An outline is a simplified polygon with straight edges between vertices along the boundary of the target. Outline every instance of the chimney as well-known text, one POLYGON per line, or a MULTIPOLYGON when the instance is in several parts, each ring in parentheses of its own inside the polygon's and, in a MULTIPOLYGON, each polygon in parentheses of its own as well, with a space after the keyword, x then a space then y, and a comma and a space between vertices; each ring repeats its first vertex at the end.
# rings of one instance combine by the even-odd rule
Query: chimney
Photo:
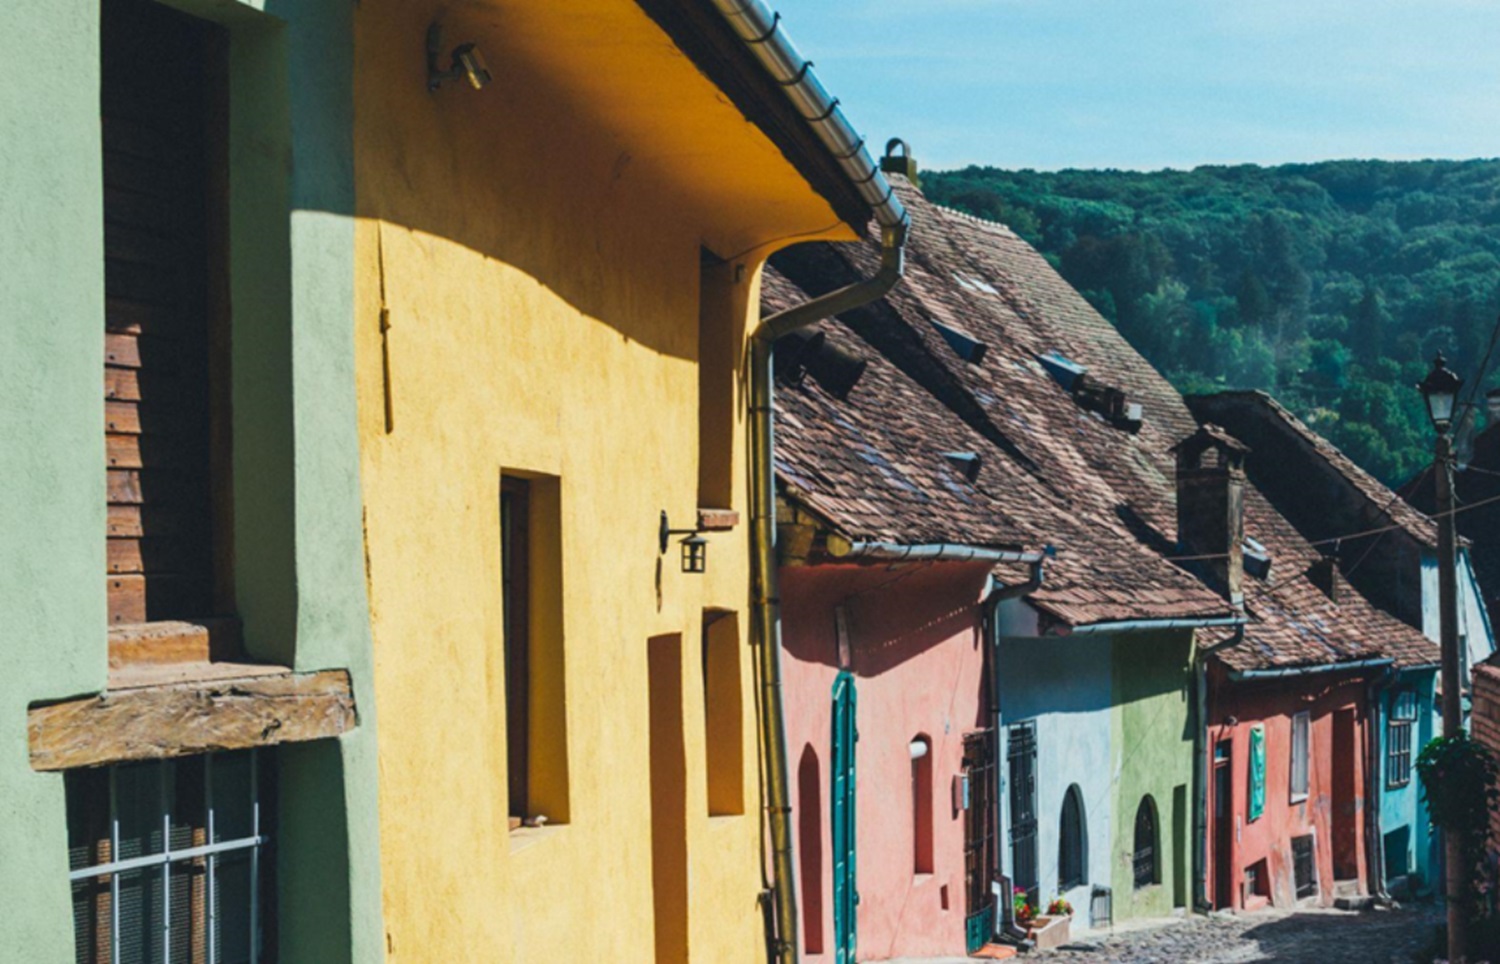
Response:
POLYGON ((1178 443, 1172 450, 1176 457, 1177 518, 1179 551, 1184 557, 1211 556, 1192 564, 1191 568, 1206 574, 1210 584, 1238 608, 1243 607, 1243 595, 1245 527, 1243 514, 1244 460, 1250 449, 1218 426, 1206 422, 1192 435, 1178 443))

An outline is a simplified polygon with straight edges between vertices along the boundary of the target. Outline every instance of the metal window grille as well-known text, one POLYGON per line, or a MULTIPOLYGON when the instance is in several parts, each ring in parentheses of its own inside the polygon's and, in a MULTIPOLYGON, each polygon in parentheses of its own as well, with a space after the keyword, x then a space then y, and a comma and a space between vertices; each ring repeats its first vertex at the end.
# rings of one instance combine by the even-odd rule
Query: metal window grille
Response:
POLYGON ((1315 895, 1317 891, 1317 881, 1314 840, 1312 834, 1293 838, 1291 842, 1293 858, 1295 891, 1297 899, 1315 895))
POLYGON ((1292 729, 1290 779, 1290 793, 1293 800, 1305 799, 1308 793, 1309 780, 1308 773, 1310 729, 1310 717, 1308 712, 1299 712, 1292 717, 1292 729))
POLYGON ((1011 874, 1015 888, 1022 892, 1031 893, 1038 887, 1038 841, 1036 805, 1036 733, 1034 723, 1027 722, 1009 726, 1007 759, 1009 772, 1010 838, 1012 857, 1011 874))
POLYGON ((1090 927, 1095 928, 1106 926, 1112 926, 1112 888, 1096 885, 1091 889, 1090 910, 1090 927))
POLYGON ((1390 719, 1387 729, 1387 785, 1391 788, 1403 787, 1410 783, 1412 766, 1412 722, 1390 719))
POLYGON ((1154 801, 1147 795, 1139 806, 1135 820, 1133 864, 1134 887, 1140 889, 1158 883, 1159 879, 1157 822, 1154 801))
POLYGON ((261 886, 268 839, 260 801, 259 759, 253 750, 141 764, 116 765, 101 771, 80 771, 68 774, 69 878, 73 893, 76 961, 80 964, 252 964, 262 963, 261 886))
POLYGON ((1387 740, 1386 775, 1388 788, 1399 788, 1407 785, 1411 782, 1412 763, 1413 724, 1417 717, 1417 695, 1414 690, 1406 689, 1393 694, 1387 726, 1387 740))

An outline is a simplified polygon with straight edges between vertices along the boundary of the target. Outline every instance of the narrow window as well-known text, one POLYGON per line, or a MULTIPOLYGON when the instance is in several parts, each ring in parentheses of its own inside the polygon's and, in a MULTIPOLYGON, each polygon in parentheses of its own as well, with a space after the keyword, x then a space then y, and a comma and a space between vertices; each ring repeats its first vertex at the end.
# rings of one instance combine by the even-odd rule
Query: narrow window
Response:
POLYGON ((822 815, 821 788, 823 779, 817 753, 811 744, 805 744, 798 766, 798 848, 800 856, 804 951, 809 954, 821 954, 824 950, 823 915, 824 895, 822 815))
POLYGON ((919 735, 909 743, 912 783, 911 789, 912 809, 913 856, 914 874, 929 874, 933 872, 933 766, 931 740, 927 735, 919 735))
POLYGON ((1152 797, 1148 795, 1142 799, 1137 811, 1134 828, 1133 875, 1135 888, 1140 889, 1160 882, 1158 824, 1156 806, 1152 797))
POLYGON ((106 310, 104 320, 108 618, 111 626, 163 620, 197 620, 232 612, 228 503, 229 451, 227 269, 222 234, 227 223, 225 95, 228 88, 227 43, 223 29, 155 3, 121 0, 103 5, 100 36, 106 310))
POLYGON ((1310 715, 1304 711, 1294 715, 1292 719, 1290 775, 1290 793, 1292 802, 1297 802, 1307 799, 1309 784, 1309 761, 1310 715))
POLYGON ((1298 899, 1316 895, 1318 887, 1314 840, 1311 834, 1292 838, 1291 843, 1292 848, 1295 894, 1298 899))
POLYGON ((268 784, 274 773, 270 754, 253 750, 69 772, 65 781, 76 961, 81 964, 118 962, 213 961, 236 964, 262 961, 261 948, 271 946, 270 919, 276 905, 269 848, 275 792, 268 784))
POLYGON ((1087 877, 1086 858, 1086 837, 1084 823, 1084 809, 1080 789, 1075 783, 1069 787, 1064 797, 1060 823, 1058 869, 1059 890, 1066 890, 1083 885, 1087 877))
POLYGON ((704 612, 702 630, 702 664, 705 731, 705 764, 708 812, 712 816, 744 814, 743 766, 743 705, 741 691, 739 629, 737 614, 731 612, 711 610, 704 612))
POLYGON ((502 551, 502 593, 507 741, 507 769, 509 792, 509 813, 513 824, 528 817, 530 725, 529 707, 531 686, 529 605, 530 559, 528 540, 530 527, 529 508, 530 485, 526 480, 506 477, 502 481, 501 506, 502 551))
POLYGON ((706 249, 700 249, 698 381, 699 398, 698 445, 698 504, 705 507, 728 508, 732 506, 733 450, 736 437, 735 414, 735 376, 738 369, 736 348, 742 332, 735 309, 735 288, 731 266, 706 249))
POLYGON ((505 676, 507 771, 510 824, 512 830, 526 822, 567 823, 568 816, 566 735, 561 614, 561 549, 559 489, 557 478, 504 475, 501 480, 500 523, 502 622, 505 676))
POLYGON ((1387 730, 1386 779, 1388 788, 1399 788, 1407 785, 1411 781, 1413 726, 1417 713, 1416 693, 1412 690, 1399 690, 1392 695, 1387 730))

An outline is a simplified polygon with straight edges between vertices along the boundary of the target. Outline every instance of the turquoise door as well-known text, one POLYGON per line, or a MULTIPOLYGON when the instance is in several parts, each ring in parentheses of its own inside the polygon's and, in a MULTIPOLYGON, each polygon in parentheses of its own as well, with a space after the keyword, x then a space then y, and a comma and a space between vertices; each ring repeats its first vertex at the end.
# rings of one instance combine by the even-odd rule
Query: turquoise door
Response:
POLYGON ((838 674, 833 687, 831 777, 832 879, 836 964, 855 964, 858 895, 856 883, 856 744, 858 737, 856 722, 857 697, 852 673, 845 671, 838 674))

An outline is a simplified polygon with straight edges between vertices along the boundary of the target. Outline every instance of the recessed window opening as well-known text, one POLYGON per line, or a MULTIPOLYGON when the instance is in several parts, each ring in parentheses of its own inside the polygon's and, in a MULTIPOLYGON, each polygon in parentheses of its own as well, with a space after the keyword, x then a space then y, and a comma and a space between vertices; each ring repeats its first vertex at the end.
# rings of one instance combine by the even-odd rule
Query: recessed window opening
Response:
POLYGON ((251 750, 69 772, 65 782, 76 961, 80 964, 123 962, 212 961, 222 964, 247 964, 262 961, 261 948, 275 945, 270 920, 276 906, 270 845, 275 791, 270 756, 262 751, 251 750))
POLYGON ((509 812, 512 820, 524 820, 528 815, 530 724, 529 706, 531 685, 529 600, 530 596, 529 503, 530 487, 526 480, 506 477, 502 482, 501 506, 502 554, 502 592, 507 740, 507 769, 509 792, 509 812))
POLYGON ((197 620, 232 612, 229 484, 229 375, 226 232, 228 44, 224 29, 155 3, 120 0, 102 5, 100 30, 105 310, 104 324, 108 618, 111 626, 163 620, 197 620))
POLYGON ((720 610, 706 610, 703 615, 702 636, 702 658, 705 740, 705 762, 708 812, 712 817, 744 814, 743 700, 741 692, 739 624, 737 614, 720 610))
POLYGON ((704 248, 701 252, 699 278, 698 357, 699 416, 698 421, 698 504, 705 507, 728 508, 732 507, 733 450, 736 437, 735 406, 736 343, 740 333, 735 321, 735 289, 732 266, 704 248))
POLYGON ((1086 834, 1082 796, 1079 788, 1075 783, 1065 792, 1060 823, 1058 870, 1059 890, 1066 890, 1083 885, 1087 879, 1086 834))
POLYGON ((1417 698, 1414 690, 1404 689, 1395 692, 1392 696, 1387 725, 1386 776, 1387 786, 1392 789, 1407 786, 1411 780, 1412 764, 1413 730, 1417 714, 1417 698))
POLYGON ((1133 876, 1135 890, 1160 883, 1160 851, 1157 810, 1154 800, 1150 795, 1146 795, 1139 804, 1134 823, 1133 876))
POLYGON ((804 951, 809 954, 821 954, 824 950, 824 894, 822 813, 821 790, 823 778, 817 752, 811 744, 805 744, 798 764, 798 843, 801 875, 804 951))
POLYGON ((1295 714, 1292 719, 1290 775, 1290 794, 1293 802, 1303 801, 1308 797, 1309 781, 1310 712, 1303 711, 1295 714))
POLYGON ((1312 834, 1292 838, 1291 843, 1293 862, 1295 894, 1298 899, 1316 895, 1318 888, 1315 849, 1315 841, 1312 834))
POLYGON ((508 804, 511 830, 522 825, 564 824, 568 818, 568 779, 561 608, 560 488, 555 477, 502 475, 499 508, 500 526, 502 641, 504 655, 508 804))
POLYGON ((912 783, 911 792, 912 806, 913 868, 915 874, 929 874, 933 872, 933 767, 931 738, 924 734, 920 734, 909 743, 912 783))

